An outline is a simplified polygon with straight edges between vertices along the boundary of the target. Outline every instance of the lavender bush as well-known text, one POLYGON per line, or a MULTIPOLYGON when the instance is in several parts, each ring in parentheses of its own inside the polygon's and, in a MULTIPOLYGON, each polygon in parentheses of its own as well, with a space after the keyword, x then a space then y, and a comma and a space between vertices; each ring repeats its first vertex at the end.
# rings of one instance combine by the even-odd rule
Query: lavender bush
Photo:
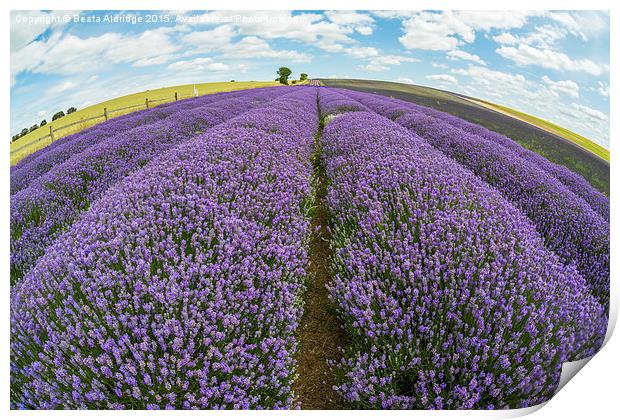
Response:
POLYGON ((383 103, 375 96, 373 105, 367 104, 373 109, 384 115, 396 116, 395 122, 412 130, 448 156, 453 158, 476 174, 514 203, 532 220, 545 241, 546 246, 560 256, 565 264, 574 265, 589 283, 593 294, 607 307, 609 299, 609 223, 591 208, 584 199, 571 192, 566 186, 530 161, 516 154, 513 150, 480 136, 462 130, 437 118, 413 110, 405 111, 401 106, 397 114, 389 110, 395 106, 387 97, 383 103))
MULTIPOLYGON (((50 145, 30 155, 11 168, 11 195, 27 187, 35 180, 46 173, 55 166, 62 163, 73 156, 85 150, 118 134, 126 134, 134 128, 158 122, 173 115, 180 115, 184 111, 215 103, 222 100, 243 96, 247 92, 241 91, 213 94, 166 104, 150 109, 140 111, 115 118, 75 134, 61 138, 50 145)), ((275 88, 259 89, 260 91, 278 92, 275 88)), ((264 95, 269 93, 263 92, 264 95)))
POLYGON ((22 159, 15 165, 11 169, 16 171, 50 151, 51 151, 67 142, 72 141, 84 134, 101 129, 108 130, 110 126, 114 126, 122 124, 124 129, 130 129, 137 125, 152 121, 152 114, 159 115, 165 108, 172 107, 181 107, 181 108, 205 105, 212 102, 229 97, 237 96, 240 91, 235 91, 231 92, 222 92, 203 96, 184 99, 159 105, 153 108, 139 110, 122 115, 92 126, 75 134, 69 135, 57 140, 53 143, 46 147, 38 150, 22 159))
POLYGON ((356 100, 352 99, 335 89, 322 89, 318 99, 318 103, 322 118, 329 116, 334 116, 338 114, 353 111, 368 111, 368 108, 356 100))
POLYGON ((515 141, 505 136, 447 113, 401 100, 395 99, 389 99, 381 96, 343 90, 338 90, 365 104, 374 110, 389 118, 394 120, 400 116, 413 110, 439 119, 465 131, 472 134, 478 135, 486 139, 499 144, 511 150, 519 156, 527 160, 545 172, 547 177, 554 177, 564 184, 570 191, 582 198, 600 215, 609 222, 610 207, 609 198, 592 186, 584 177, 571 171, 565 167, 551 162, 542 156, 523 147, 515 141))
POLYGON ((327 290, 348 338, 341 360, 330 361, 338 392, 347 403, 359 408, 481 409, 526 407, 549 400, 557 387, 562 363, 593 355, 601 346, 607 325, 609 266, 609 225, 604 206, 579 180, 496 134, 423 107, 372 95, 320 87, 298 86, 235 92, 162 106, 59 141, 13 170, 11 182, 23 187, 11 197, 11 408, 46 409, 153 409, 294 408, 298 333, 309 270, 310 223, 317 179, 310 161, 319 161, 326 168, 332 274, 327 290), (315 137, 321 125, 324 129, 315 149, 315 137))
POLYGON ((253 92, 185 111, 181 115, 174 114, 158 123, 147 125, 116 135, 76 155, 56 166, 25 189, 11 197, 11 283, 16 283, 30 269, 51 243, 114 184, 133 171, 143 166, 153 157, 204 130, 287 92, 287 90, 270 90, 253 92))
POLYGON ((603 307, 588 292, 587 284, 574 268, 563 265, 556 255, 548 251, 530 221, 493 189, 417 137, 387 119, 371 113, 348 113, 328 123, 322 139, 329 182, 328 206, 332 214, 334 280, 329 291, 351 340, 343 359, 332 363, 343 399, 365 408, 409 408, 426 409, 513 408, 537 404, 551 397, 557 385, 562 361, 591 354, 600 346, 606 325, 603 307))
MULTIPOLYGON (((79 132, 60 138, 48 146, 33 153, 20 161, 11 168, 11 195, 27 187, 32 181, 45 173, 55 165, 63 162, 75 154, 80 152, 110 137, 139 126, 154 123, 174 113, 175 108, 168 108, 164 109, 158 107, 151 109, 130 114, 126 117, 115 118, 79 132)), ((181 109, 190 104, 179 105, 181 109)))
POLYGON ((302 310, 301 299, 308 260, 309 223, 306 215, 312 169, 309 160, 318 120, 315 88, 305 88, 253 112, 246 122, 245 114, 165 153, 109 191, 74 226, 50 247, 35 268, 11 290, 11 401, 15 408, 289 408, 293 403, 291 384, 295 375, 296 330, 302 310), (254 127, 259 114, 270 115, 276 110, 286 118, 266 129, 254 127), (278 133, 293 130, 298 134, 293 140, 278 133))

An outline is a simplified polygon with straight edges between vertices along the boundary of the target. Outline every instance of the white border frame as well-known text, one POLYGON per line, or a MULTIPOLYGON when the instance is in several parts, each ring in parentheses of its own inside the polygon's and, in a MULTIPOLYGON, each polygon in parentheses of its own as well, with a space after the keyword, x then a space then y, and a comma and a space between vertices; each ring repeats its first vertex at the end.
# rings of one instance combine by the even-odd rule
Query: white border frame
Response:
MULTIPOLYGON (((10 79, 8 62, 10 57, 9 22, 9 10, 64 9, 85 9, 178 10, 305 10, 341 9, 346 10, 466 9, 507 10, 515 9, 560 10, 610 10, 610 34, 611 38, 610 73, 611 98, 610 105, 611 143, 615 142, 618 125, 618 116, 615 100, 618 94, 617 77, 617 54, 613 52, 617 45, 619 19, 617 2, 596 0, 582 1, 569 0, 565 1, 529 0, 502 2, 483 0, 475 0, 464 3, 456 1, 419 1, 375 0, 307 1, 291 0, 284 2, 265 0, 256 8, 257 3, 237 0, 217 0, 206 2, 191 0, 164 1, 160 0, 92 0, 87 3, 75 0, 59 1, 21 0, 2 5, 3 39, 2 46, 5 63, 0 70, 3 74, 2 130, 9 139, 10 79)), ((616 274, 615 249, 612 245, 611 277, 612 281, 612 301, 608 342, 592 360, 585 366, 571 368, 578 377, 569 381, 563 389, 543 407, 538 406, 531 409, 487 412, 479 411, 444 411, 438 412, 414 411, 358 411, 353 414, 364 419, 387 415, 393 418, 472 418, 497 418, 516 417, 530 413, 534 419, 611 418, 612 414, 618 415, 618 398, 620 362, 620 345, 617 337, 610 337, 616 323, 618 310, 618 280, 616 274)), ((50 411, 24 412, 10 411, 8 416, 24 418, 40 417, 70 419, 79 417, 83 419, 100 418, 112 415, 122 418, 168 418, 181 415, 190 418, 218 417, 222 419, 237 418, 242 415, 251 418, 315 418, 317 412, 303 410, 280 412, 186 412, 138 412, 80 411, 66 412, 50 411)), ((8 269, 4 268, 0 281, 6 287, 2 289, 2 310, 0 317, 2 339, 0 349, 0 361, 4 374, 0 383, 0 394, 6 399, 0 403, 4 410, 9 410, 9 282, 8 269)), ((4 259, 3 267, 9 267, 9 199, 2 199, 0 203, 2 218, 0 225, 0 251, 4 259)), ((3 173, 1 184, 2 197, 10 197, 8 143, 5 152, 1 154, 3 173)), ((616 206, 612 204, 611 241, 617 243, 618 231, 615 221, 619 216, 616 206)), ((618 169, 611 165, 611 196, 616 198, 618 191, 618 169)), ((325 411, 318 414, 328 418, 340 418, 350 413, 325 411)), ((615 162, 615 144, 611 149, 611 160, 615 162)))

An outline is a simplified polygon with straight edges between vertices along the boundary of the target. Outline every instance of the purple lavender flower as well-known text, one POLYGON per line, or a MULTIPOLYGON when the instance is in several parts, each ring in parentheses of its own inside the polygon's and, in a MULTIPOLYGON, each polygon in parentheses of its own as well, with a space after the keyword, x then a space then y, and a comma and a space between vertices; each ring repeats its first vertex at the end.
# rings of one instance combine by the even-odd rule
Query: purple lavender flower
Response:
POLYGON ((352 94, 351 96, 361 100, 364 104, 383 115, 395 117, 396 122, 410 129, 448 156, 456 160, 503 194, 529 217, 545 241, 545 245, 559 256, 566 265, 574 265, 588 282, 594 295, 607 307, 609 300, 609 222, 594 210, 580 195, 576 194, 542 167, 539 159, 532 160, 527 153, 516 152, 517 146, 505 147, 490 139, 462 129, 439 118, 414 110, 406 111, 400 102, 398 114, 390 114, 390 109, 395 106, 392 100, 374 95, 352 94))
POLYGON ((21 164, 13 174, 28 186, 11 197, 11 265, 20 280, 11 288, 11 408, 205 409, 296 408, 292 384, 296 377, 297 337, 309 264, 310 209, 314 194, 311 157, 319 120, 325 126, 318 150, 327 171, 333 278, 327 288, 349 339, 341 360, 329 361, 342 398, 356 406, 369 408, 496 409, 528 406, 549 400, 556 388, 563 362, 592 355, 600 348, 607 325, 609 234, 604 205, 579 180, 509 143, 507 139, 431 110, 386 98, 331 88, 295 87, 247 91, 162 106, 154 116, 146 112, 118 120, 118 133, 106 124, 98 135, 69 138, 21 164), (28 166, 39 174, 28 180, 21 175, 28 166))
POLYGON ((84 215, 49 247, 34 269, 11 290, 11 402, 27 408, 184 408, 290 408, 293 404, 291 384, 295 376, 296 329, 302 312, 301 296, 307 274, 310 223, 306 215, 312 169, 309 161, 318 121, 315 88, 300 88, 260 108, 209 130, 197 138, 174 147, 109 189, 84 215), (258 127, 259 114, 272 115, 275 111, 285 117, 275 124, 258 127), (295 128, 295 138, 283 135, 295 128))
POLYGON ((338 381, 337 391, 348 401, 361 407, 386 408, 494 408, 525 407, 550 399, 558 383, 562 361, 591 354, 600 346, 606 326, 605 310, 589 292, 586 282, 573 267, 563 265, 559 258, 547 249, 532 223, 502 196, 465 169, 395 123, 369 112, 346 113, 327 124, 322 136, 329 185, 328 204, 331 216, 334 279, 329 291, 351 340, 342 360, 331 362, 338 381))
POLYGON ((609 222, 610 209, 609 198, 592 186, 584 177, 571 171, 565 167, 551 162, 542 156, 523 147, 515 141, 505 136, 447 113, 435 109, 396 99, 388 98, 382 96, 367 94, 339 89, 335 89, 354 99, 366 104, 377 112, 393 120, 404 114, 409 113, 413 110, 436 118, 466 132, 480 136, 486 139, 499 144, 509 149, 519 156, 529 161, 540 169, 546 172, 546 176, 555 178, 565 185, 570 191, 582 198, 600 215, 609 222))
POLYGON ((117 134, 126 132, 136 127, 155 123, 175 113, 208 104, 231 96, 227 94, 214 94, 158 106, 150 109, 139 111, 121 116, 96 125, 73 135, 66 136, 24 158, 11 168, 11 195, 25 188, 56 165, 60 164, 74 155, 117 134))
POLYGON ((138 127, 103 140, 57 165, 33 182, 30 186, 11 197, 11 280, 14 284, 32 267, 48 246, 113 185, 132 172, 142 167, 152 158, 205 130, 292 90, 273 88, 248 92, 202 106, 174 113, 159 122, 138 127))

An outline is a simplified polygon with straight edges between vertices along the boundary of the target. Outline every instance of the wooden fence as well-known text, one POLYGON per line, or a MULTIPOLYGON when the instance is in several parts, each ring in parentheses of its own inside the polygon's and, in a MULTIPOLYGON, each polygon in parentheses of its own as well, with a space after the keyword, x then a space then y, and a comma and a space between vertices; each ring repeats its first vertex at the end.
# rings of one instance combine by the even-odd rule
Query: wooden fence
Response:
POLYGON ((176 91, 173 97, 153 99, 146 98, 144 103, 122 107, 123 108, 111 109, 103 108, 103 114, 79 120, 69 124, 55 128, 53 128, 51 122, 49 125, 49 133, 38 138, 34 139, 14 150, 10 152, 11 155, 15 154, 24 149, 47 138, 51 139, 50 144, 56 140, 55 132, 61 131, 76 125, 87 123, 94 120, 103 118, 105 122, 112 117, 110 115, 117 112, 124 111, 135 108, 143 108, 147 109, 161 102, 168 102, 177 101, 185 98, 194 97, 197 95, 180 95, 176 91))

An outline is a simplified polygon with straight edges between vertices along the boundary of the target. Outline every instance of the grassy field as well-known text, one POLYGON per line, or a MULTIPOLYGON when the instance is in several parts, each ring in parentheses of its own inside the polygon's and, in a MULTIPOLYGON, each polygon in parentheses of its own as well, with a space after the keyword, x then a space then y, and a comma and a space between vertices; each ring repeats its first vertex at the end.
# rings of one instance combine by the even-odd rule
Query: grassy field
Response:
POLYGON ((576 133, 550 122, 511 108, 482 100, 469 99, 473 102, 521 120, 573 142, 578 145, 608 161, 610 160, 610 152, 602 146, 576 133))
MULTIPOLYGON (((51 143, 51 139, 47 137, 39 141, 29 144, 38 138, 49 134, 49 127, 59 127, 74 123, 76 124, 66 129, 55 131, 54 135, 56 139, 85 129, 103 121, 103 117, 81 123, 77 122, 102 114, 105 107, 109 110, 123 108, 135 105, 135 107, 116 112, 109 112, 109 117, 111 118, 145 108, 145 100, 154 101, 153 106, 174 100, 174 94, 178 91, 179 99, 194 96, 194 84, 189 84, 144 91, 127 95, 96 104, 67 115, 33 131, 11 143, 10 147, 11 153, 11 166, 26 156, 46 146, 51 143)), ((199 95, 269 86, 277 86, 278 82, 261 82, 253 81, 241 82, 226 82, 204 83, 195 85, 199 95)))

